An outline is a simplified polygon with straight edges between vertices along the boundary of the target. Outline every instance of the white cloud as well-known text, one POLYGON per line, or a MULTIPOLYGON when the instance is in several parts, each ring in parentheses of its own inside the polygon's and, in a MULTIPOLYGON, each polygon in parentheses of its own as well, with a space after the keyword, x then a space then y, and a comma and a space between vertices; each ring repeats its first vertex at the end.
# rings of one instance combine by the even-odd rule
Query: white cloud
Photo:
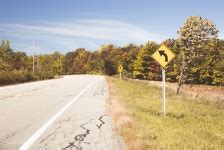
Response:
POLYGON ((29 35, 50 36, 56 36, 75 37, 97 39, 106 40, 119 41, 142 42, 140 43, 145 42, 149 40, 160 41, 162 40, 161 36, 150 33, 143 29, 135 25, 120 21, 114 20, 92 19, 86 20, 88 19, 84 19, 71 23, 50 23, 44 22, 36 24, 1 24, 0 26, 0 30, 6 32, 17 33, 21 33, 29 35))
POLYGON ((111 43, 119 46, 123 46, 129 44, 127 43, 144 44, 150 40, 160 42, 164 39, 161 36, 151 33, 140 27, 132 24, 121 21, 114 20, 96 19, 83 19, 73 22, 38 22, 26 24, 0 24, 0 33, 4 33, 0 35, 0 40, 5 38, 11 41, 12 47, 15 50, 23 50, 29 54, 33 54, 33 39, 37 40, 38 52, 41 53, 50 53, 56 50, 64 53, 81 47, 86 48, 90 50, 96 50, 103 44, 107 43, 111 43))

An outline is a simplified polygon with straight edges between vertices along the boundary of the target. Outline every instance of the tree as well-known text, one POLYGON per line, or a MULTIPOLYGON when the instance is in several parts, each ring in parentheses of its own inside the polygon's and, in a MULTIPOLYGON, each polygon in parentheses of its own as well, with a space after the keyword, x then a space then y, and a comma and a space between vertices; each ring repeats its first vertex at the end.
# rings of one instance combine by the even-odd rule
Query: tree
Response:
POLYGON ((73 52, 68 52, 67 54, 66 52, 64 64, 64 69, 67 75, 68 74, 73 74, 74 72, 73 67, 73 63, 75 56, 76 58, 77 53, 73 52))
POLYGON ((163 42, 163 44, 164 44, 171 49, 174 54, 175 54, 175 58, 166 66, 166 81, 171 82, 177 82, 177 77, 180 72, 181 61, 180 56, 180 50, 179 45, 177 41, 178 40, 172 39, 168 39, 163 42))
POLYGON ((56 75, 61 75, 63 71, 63 69, 64 65, 63 67, 64 61, 64 55, 63 55, 58 52, 54 52, 51 57, 52 57, 52 62, 50 66, 51 71, 56 75))
POLYGON ((102 74, 103 71, 100 57, 99 56, 99 52, 97 51, 90 53, 89 59, 88 66, 90 73, 97 74, 102 74))
POLYGON ((156 79, 158 80, 159 76, 158 75, 158 70, 159 66, 157 64, 151 57, 151 56, 155 50, 159 47, 157 46, 159 45, 154 42, 147 42, 145 46, 143 46, 141 50, 139 52, 135 61, 134 62, 134 66, 133 77, 136 78, 143 79, 147 79, 151 80, 156 79))
POLYGON ((200 77, 201 83, 211 85, 221 85, 223 84, 224 74, 224 41, 222 40, 211 40, 206 46, 207 57, 203 64, 199 67, 202 71, 201 78, 200 77))
POLYGON ((198 79, 200 79, 200 71, 198 66, 202 64, 206 58, 205 55, 204 51, 204 47, 207 43, 209 41, 213 39, 216 39, 217 37, 218 32, 213 22, 198 16, 191 16, 185 21, 184 26, 180 28, 178 32, 179 36, 179 40, 181 47, 182 51, 181 56, 182 54, 182 65, 179 78, 177 92, 178 93, 182 84, 185 83, 198 83, 198 79))
POLYGON ((121 57, 120 60, 119 64, 121 64, 124 68, 124 70, 123 75, 127 75, 129 77, 133 77, 132 72, 133 74, 134 68, 134 62, 137 56, 139 51, 140 51, 141 47, 133 44, 131 43, 124 47, 122 47, 118 50, 120 50, 122 54, 118 55, 121 57))
POLYGON ((72 63, 73 63, 73 70, 75 73, 84 74, 88 72, 89 70, 89 64, 88 66, 89 60, 89 56, 90 52, 89 52, 83 48, 78 48, 80 49, 77 49, 75 53, 76 53, 76 57, 75 55, 74 59, 72 63))
POLYGON ((28 59, 29 59, 25 52, 22 52, 18 51, 20 52, 15 52, 13 55, 13 68, 17 70, 24 70, 28 68, 29 68, 29 66, 28 59))
POLYGON ((101 60, 102 67, 103 73, 107 74, 108 75, 115 75, 116 73, 117 65, 120 61, 117 56, 119 56, 118 53, 119 52, 117 48, 114 45, 110 44, 108 45, 102 45, 99 50, 99 56, 101 60))
POLYGON ((9 71, 13 69, 13 51, 10 47, 10 42, 6 40, 4 40, 1 42, 0 49, 0 61, 4 62, 3 64, 2 62, 2 67, 5 66, 4 69, 5 71, 9 71))

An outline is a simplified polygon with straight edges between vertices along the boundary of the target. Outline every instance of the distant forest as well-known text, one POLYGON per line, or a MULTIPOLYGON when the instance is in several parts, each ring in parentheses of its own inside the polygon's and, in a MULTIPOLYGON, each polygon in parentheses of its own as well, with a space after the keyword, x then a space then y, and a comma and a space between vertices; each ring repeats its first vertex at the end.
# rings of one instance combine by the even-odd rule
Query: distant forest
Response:
MULTIPOLYGON (((128 44, 128 45, 122 47, 118 47, 112 44, 108 44, 102 45, 97 51, 89 51, 84 48, 80 48, 68 53, 64 54, 57 52, 50 54, 39 55, 34 57, 34 72, 33 69, 33 56, 29 56, 24 52, 11 50, 9 41, 3 40, 0 45, 0 85, 11 84, 22 82, 47 79, 54 78, 55 76, 77 74, 95 74, 116 75, 118 65, 122 65, 124 69, 123 75, 130 78, 133 78, 149 80, 161 80, 161 68, 151 57, 151 56, 159 46, 159 43, 149 41, 143 45, 128 44)), ((177 39, 168 39, 162 42, 173 51, 176 56, 166 68, 166 80, 170 82, 178 82, 182 78, 181 82, 189 84, 223 85, 224 73, 224 40, 218 38, 218 31, 213 23, 206 19, 195 16, 190 16, 185 22, 183 26, 178 30, 179 38, 177 39)))

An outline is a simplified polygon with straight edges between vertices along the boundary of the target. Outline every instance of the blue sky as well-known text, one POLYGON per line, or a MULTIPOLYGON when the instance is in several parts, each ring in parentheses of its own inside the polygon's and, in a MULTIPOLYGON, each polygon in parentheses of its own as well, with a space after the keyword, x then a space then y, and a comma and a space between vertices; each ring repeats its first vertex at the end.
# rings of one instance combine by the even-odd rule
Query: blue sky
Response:
POLYGON ((6 39, 10 40, 13 49, 25 51, 29 54, 33 54, 33 40, 36 39, 38 53, 50 53, 54 51, 59 51, 63 53, 77 49, 75 48, 83 47, 92 50, 96 50, 103 44, 111 43, 121 47, 131 42, 137 44, 143 44, 150 40, 157 41, 158 43, 167 38, 178 38, 177 31, 181 27, 188 16, 199 15, 212 21, 215 23, 219 31, 219 37, 224 39, 224 10, 223 12, 224 1, 220 0, 166 0, 156 0, 152 1, 148 0, 18 0, 0 0, 0 40, 6 39))

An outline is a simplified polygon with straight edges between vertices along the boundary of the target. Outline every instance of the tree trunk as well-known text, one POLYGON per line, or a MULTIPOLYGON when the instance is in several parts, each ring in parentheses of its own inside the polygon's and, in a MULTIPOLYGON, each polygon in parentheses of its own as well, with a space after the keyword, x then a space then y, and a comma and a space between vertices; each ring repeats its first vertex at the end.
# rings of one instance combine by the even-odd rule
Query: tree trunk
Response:
POLYGON ((178 83, 177 88, 176 94, 179 94, 179 91, 182 84, 182 83, 183 78, 182 80, 183 76, 182 70, 181 72, 178 83))
POLYGON ((184 79, 184 72, 186 65, 185 54, 183 54, 183 59, 181 69, 180 76, 178 82, 176 94, 179 94, 180 89, 184 79))

